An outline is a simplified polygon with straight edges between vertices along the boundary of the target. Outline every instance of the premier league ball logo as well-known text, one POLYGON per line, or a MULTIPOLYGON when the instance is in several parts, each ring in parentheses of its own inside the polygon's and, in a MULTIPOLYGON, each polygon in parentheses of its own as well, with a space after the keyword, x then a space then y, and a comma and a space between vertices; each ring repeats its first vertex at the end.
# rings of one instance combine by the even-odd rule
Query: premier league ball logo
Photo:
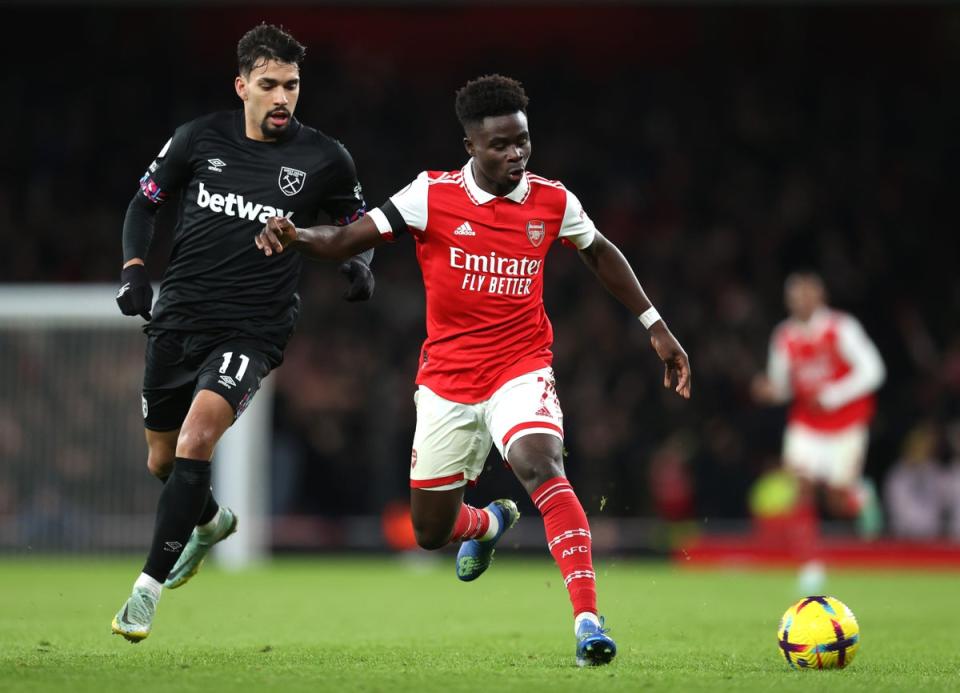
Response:
POLYGON ((306 172, 288 167, 282 167, 280 171, 279 180, 279 186, 284 195, 289 196, 296 195, 302 189, 306 176, 306 172))
POLYGON ((532 220, 527 222, 526 227, 526 233, 529 240, 534 247, 540 246, 545 236, 545 223, 541 220, 532 220))

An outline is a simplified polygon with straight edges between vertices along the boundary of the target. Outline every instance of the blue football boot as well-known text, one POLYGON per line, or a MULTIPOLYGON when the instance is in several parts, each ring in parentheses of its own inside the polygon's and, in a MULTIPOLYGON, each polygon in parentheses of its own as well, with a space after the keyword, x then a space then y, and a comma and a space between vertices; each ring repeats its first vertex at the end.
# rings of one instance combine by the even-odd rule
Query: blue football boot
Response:
POLYGON ((607 635, 608 629, 603 628, 604 622, 601 616, 599 625, 587 619, 583 620, 577 630, 576 663, 579 667, 588 666, 597 666, 608 664, 616 655, 617 650, 615 642, 607 635))
POLYGON ((489 504, 485 509, 492 512, 499 522, 499 529, 494 537, 485 541, 473 539, 462 543, 457 555, 456 566, 456 573, 458 578, 463 581, 472 581, 484 573, 492 562, 495 546, 505 532, 515 525, 520 515, 519 511, 514 501, 509 499, 499 499, 489 504))

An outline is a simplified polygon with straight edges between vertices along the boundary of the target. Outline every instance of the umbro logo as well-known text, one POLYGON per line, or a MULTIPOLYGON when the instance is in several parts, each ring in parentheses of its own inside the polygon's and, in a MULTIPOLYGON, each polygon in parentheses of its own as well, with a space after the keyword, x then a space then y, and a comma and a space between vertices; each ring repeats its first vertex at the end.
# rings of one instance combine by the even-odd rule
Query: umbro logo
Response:
POLYGON ((464 222, 453 231, 453 235, 460 236, 476 236, 475 232, 472 228, 469 222, 464 222))
POLYGON ((228 389, 231 389, 236 386, 236 382, 231 376, 225 375, 219 375, 219 384, 220 384, 228 389))
POLYGON ((175 553, 181 551, 184 545, 180 542, 174 541, 168 541, 164 543, 164 550, 166 551, 175 553))
POLYGON ((216 172, 222 172, 222 167, 226 166, 226 163, 218 158, 208 159, 209 167, 207 169, 216 172))

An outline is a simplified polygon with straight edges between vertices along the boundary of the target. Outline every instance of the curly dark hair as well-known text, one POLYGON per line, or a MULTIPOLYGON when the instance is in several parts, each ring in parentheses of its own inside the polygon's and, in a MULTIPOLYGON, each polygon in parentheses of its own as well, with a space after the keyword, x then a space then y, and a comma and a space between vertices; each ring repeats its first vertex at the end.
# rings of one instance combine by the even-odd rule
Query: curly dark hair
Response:
POLYGON ((456 92, 455 109, 458 120, 466 128, 469 123, 480 123, 486 117, 512 114, 521 111, 525 113, 529 100, 520 82, 511 78, 496 74, 482 76, 468 82, 456 92))
POLYGON ((237 45, 238 66, 240 74, 246 76, 261 61, 275 60, 283 63, 300 65, 307 50, 294 37, 282 28, 264 22, 244 33, 237 45))

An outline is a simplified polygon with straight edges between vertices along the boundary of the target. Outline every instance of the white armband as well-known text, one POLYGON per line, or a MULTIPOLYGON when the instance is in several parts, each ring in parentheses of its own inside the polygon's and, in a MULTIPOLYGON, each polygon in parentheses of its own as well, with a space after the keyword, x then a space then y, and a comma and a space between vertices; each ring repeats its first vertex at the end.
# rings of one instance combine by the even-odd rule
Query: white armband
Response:
POLYGON ((661 319, 661 317, 655 307, 651 306, 638 317, 639 320, 647 330, 656 322, 661 319))

